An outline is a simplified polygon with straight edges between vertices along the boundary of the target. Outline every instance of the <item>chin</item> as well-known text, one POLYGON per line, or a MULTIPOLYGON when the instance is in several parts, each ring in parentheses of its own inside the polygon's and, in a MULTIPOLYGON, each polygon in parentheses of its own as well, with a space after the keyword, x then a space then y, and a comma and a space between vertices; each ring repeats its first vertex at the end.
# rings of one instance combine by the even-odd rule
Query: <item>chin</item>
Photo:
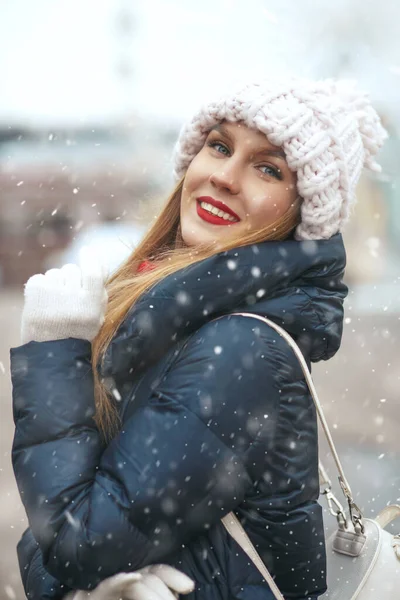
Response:
POLYGON ((193 219, 188 217, 181 219, 181 233, 184 244, 189 247, 199 246, 200 244, 205 243, 216 244, 217 248, 218 243, 231 238, 233 233, 231 227, 218 227, 204 223, 197 216, 193 219))
POLYGON ((186 246, 190 247, 197 246, 206 241, 207 236, 203 234, 201 236, 201 232, 197 231, 197 228, 183 228, 182 226, 181 232, 183 241, 186 246))
POLYGON ((199 230, 199 228, 192 228, 190 231, 186 230, 187 231, 182 230, 182 237, 184 242, 186 246, 191 247, 198 246, 205 243, 215 244, 216 250, 220 244, 229 239, 229 236, 223 235, 218 236, 213 232, 203 230, 199 230))
POLYGON ((197 246, 207 240, 207 233, 201 226, 201 224, 191 221, 188 223, 181 223, 181 232, 182 238, 186 246, 197 246))

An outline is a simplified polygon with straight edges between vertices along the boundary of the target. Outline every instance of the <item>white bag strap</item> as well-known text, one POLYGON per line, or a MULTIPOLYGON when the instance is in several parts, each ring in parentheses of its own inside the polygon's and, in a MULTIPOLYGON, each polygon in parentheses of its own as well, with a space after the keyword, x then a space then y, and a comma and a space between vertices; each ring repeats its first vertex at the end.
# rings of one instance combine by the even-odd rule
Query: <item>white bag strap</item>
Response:
POLYGON ((384 508, 375 519, 382 528, 384 528, 394 520, 400 517, 400 505, 389 505, 384 508))
MULTIPOLYGON (((339 474, 339 483, 348 503, 352 522, 356 530, 363 530, 362 517, 361 511, 354 501, 352 494, 351 489, 346 477, 340 460, 328 425, 306 361, 299 347, 289 334, 281 327, 266 317, 249 313, 239 312, 230 314, 259 320, 267 324, 286 340, 294 352, 299 361, 317 411, 317 413, 330 448, 339 474)), ((321 463, 319 467, 320 481, 329 485, 326 491, 328 494, 328 500, 331 509, 331 501, 333 498, 339 512, 331 512, 337 516, 339 522, 344 515, 339 502, 334 497, 330 490, 330 481, 321 463)))
POLYGON ((259 555, 235 514, 232 512, 222 518, 223 524, 228 532, 248 556, 255 565, 268 584, 276 600, 285 600, 278 588, 274 580, 259 555))
MULTIPOLYGON (((299 347, 289 334, 285 330, 269 319, 261 316, 249 313, 229 313, 232 315, 238 315, 255 319, 264 322, 274 329, 280 335, 284 338, 291 347, 299 361, 312 397, 325 434, 338 470, 341 479, 346 489, 351 493, 350 487, 347 480, 329 429, 321 404, 305 359, 299 347)), ((324 469, 320 475, 322 482, 329 483, 325 470, 324 469)))
MULTIPOLYGON (((266 323, 287 341, 298 359, 314 402, 315 406, 339 473, 339 480, 342 490, 348 501, 353 525, 358 528, 362 525, 362 516, 360 510, 354 502, 349 485, 337 452, 319 399, 306 361, 300 349, 296 343, 286 331, 274 322, 262 316, 249 313, 229 313, 233 315, 256 319, 266 323)), ((272 592, 277 600, 285 600, 269 572, 235 514, 231 512, 221 520, 226 529, 252 561, 269 585, 272 592)), ((331 482, 322 464, 319 464, 320 485, 327 484, 328 486, 325 491, 331 511, 340 521, 340 517, 344 517, 343 509, 331 492, 331 482), (336 505, 337 511, 332 509, 332 501, 336 505)))

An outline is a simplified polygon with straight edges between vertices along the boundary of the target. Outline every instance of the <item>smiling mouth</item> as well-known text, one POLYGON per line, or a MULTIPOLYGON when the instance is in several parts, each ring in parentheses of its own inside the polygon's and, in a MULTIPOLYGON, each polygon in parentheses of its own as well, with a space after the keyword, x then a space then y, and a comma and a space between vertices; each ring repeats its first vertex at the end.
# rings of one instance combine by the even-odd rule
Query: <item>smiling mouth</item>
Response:
POLYGON ((197 213, 203 220, 212 224, 219 225, 233 225, 241 220, 236 218, 230 214, 222 210, 217 208, 211 204, 204 201, 198 199, 196 203, 197 207, 197 213))
POLYGON ((198 215, 204 220, 210 223, 218 225, 233 225, 241 220, 237 214, 229 207, 224 203, 209 196, 202 196, 197 198, 196 202, 198 215))

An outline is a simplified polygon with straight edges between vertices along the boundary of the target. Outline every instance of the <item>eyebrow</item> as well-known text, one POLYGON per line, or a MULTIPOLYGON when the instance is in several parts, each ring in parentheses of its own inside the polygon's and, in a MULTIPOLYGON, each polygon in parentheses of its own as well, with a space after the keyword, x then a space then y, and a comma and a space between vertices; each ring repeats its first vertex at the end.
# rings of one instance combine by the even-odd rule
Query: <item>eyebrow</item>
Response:
MULTIPOLYGON (((286 161, 286 157, 285 152, 281 149, 273 150, 265 147, 261 147, 253 152, 254 155, 263 155, 276 157, 286 161)), ((223 134, 232 142, 232 137, 223 124, 217 124, 211 128, 210 133, 213 131, 216 131, 223 134)))
POLYGON ((286 161, 286 156, 283 150, 275 150, 264 148, 261 149, 254 152, 255 155, 266 155, 275 157, 286 161))

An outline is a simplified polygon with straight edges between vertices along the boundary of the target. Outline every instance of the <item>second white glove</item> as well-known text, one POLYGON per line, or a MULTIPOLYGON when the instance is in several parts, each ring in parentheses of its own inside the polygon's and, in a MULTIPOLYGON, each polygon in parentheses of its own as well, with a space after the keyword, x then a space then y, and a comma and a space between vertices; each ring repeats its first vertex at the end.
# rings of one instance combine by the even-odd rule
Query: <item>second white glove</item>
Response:
POLYGON ((182 594, 184 595, 188 594, 194 590, 195 586, 194 582, 186 575, 180 571, 166 564, 154 564, 137 571, 142 575, 142 579, 135 583, 130 585, 125 591, 123 600, 174 600, 182 594))
POLYGON ((92 341, 95 337, 104 321, 104 316, 108 299, 105 287, 105 273, 95 256, 87 248, 81 252, 80 266, 70 264, 64 266, 60 269, 52 269, 43 274, 35 275, 29 279, 25 286, 25 302, 22 315, 21 330, 21 340, 23 344, 31 341, 48 341, 69 338, 77 338, 92 341))
POLYGON ((183 573, 168 565, 160 564, 154 564, 132 573, 120 573, 106 579, 90 592, 82 591, 70 592, 63 600, 176 600, 180 594, 187 594, 194 590, 194 582, 183 573))

